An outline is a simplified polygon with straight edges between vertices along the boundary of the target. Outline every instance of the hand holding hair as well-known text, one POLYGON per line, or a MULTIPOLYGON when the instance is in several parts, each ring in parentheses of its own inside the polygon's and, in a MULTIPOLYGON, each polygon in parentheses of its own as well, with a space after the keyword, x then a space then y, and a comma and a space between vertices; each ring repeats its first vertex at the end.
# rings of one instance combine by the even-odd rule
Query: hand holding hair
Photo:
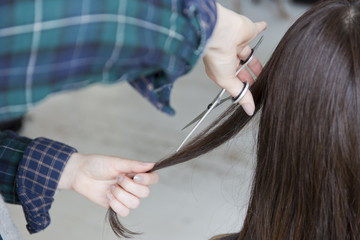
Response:
MULTIPOLYGON (((244 85, 242 82, 249 82, 252 86, 253 79, 250 73, 246 69, 242 70, 236 77, 236 72, 240 65, 240 60, 246 60, 251 53, 250 42, 260 33, 265 30, 266 26, 267 26, 265 22, 253 22, 244 16, 238 14, 217 4, 217 13, 218 19, 212 36, 209 42, 208 48, 203 59, 207 75, 221 87, 226 89, 235 98, 241 91, 244 85)), ((247 92, 243 99, 239 103, 249 116, 253 115, 255 108, 254 101, 251 92, 247 92)), ((254 56, 253 60, 248 65, 255 75, 258 76, 262 70, 262 66, 258 59, 254 56)))
POLYGON ((154 163, 145 163, 137 161, 124 159, 118 157, 98 155, 87 155, 74 153, 70 158, 63 172, 58 185, 58 189, 71 189, 84 196, 93 202, 103 207, 107 208, 111 207, 116 213, 123 217, 127 216, 131 209, 137 208, 140 203, 140 198, 145 198, 150 194, 149 186, 158 182, 158 176, 155 172, 149 173, 144 173, 153 168, 154 163), (128 176, 134 176, 132 178, 128 176))

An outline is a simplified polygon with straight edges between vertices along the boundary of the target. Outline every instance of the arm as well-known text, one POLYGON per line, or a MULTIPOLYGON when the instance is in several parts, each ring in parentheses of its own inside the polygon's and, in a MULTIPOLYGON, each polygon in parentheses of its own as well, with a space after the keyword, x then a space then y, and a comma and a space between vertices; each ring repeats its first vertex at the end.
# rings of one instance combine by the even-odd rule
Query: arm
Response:
POLYGON ((15 21, 0 21, 0 46, 7 46, 0 51, 0 120, 19 118, 29 110, 29 106, 33 106, 51 93, 85 87, 86 85, 94 83, 113 83, 121 81, 127 81, 157 108, 169 114, 175 114, 169 103, 170 92, 174 81, 191 70, 202 55, 206 44, 213 31, 216 21, 216 7, 215 0, 124 0, 120 1, 114 0, 86 0, 73 1, 54 0, 50 1, 0 1, 0 8, 4 9, 2 18, 6 19, 16 15, 15 21), (39 40, 36 49, 36 59, 34 57, 31 86, 26 82, 29 53, 34 51, 32 43, 25 37, 33 34, 34 15, 39 21, 39 29, 34 34, 39 40), (18 91, 26 86, 33 89, 30 99, 26 91, 18 91), (31 12, 31 14, 16 14, 19 9, 31 12))
MULTIPOLYGON (((0 65, 4 66, 0 78, 0 116, 1 120, 17 118, 28 111, 28 106, 35 104, 53 92, 74 89, 98 82, 113 83, 122 80, 127 81, 157 108, 169 114, 174 114, 169 98, 174 81, 191 70, 206 51, 204 60, 209 77, 235 96, 243 86, 233 78, 238 64, 237 53, 242 59, 249 55, 249 43, 265 26, 264 22, 255 24, 246 18, 222 7, 213 0, 181 0, 176 1, 162 0, 144 1, 140 0, 124 1, 105 0, 100 2, 94 0, 85 2, 79 1, 66 2, 66 9, 62 0, 54 0, 50 2, 19 2, 7 1, 0 3, 0 8, 7 9, 5 17, 14 15, 18 9, 28 9, 42 11, 36 14, 41 20, 41 28, 37 33, 40 39, 32 78, 31 89, 33 89, 31 103, 25 91, 17 91, 25 85, 27 70, 28 54, 23 54, 33 51, 32 46, 26 39, 21 38, 27 35, 16 29, 32 32, 33 15, 20 15, 18 21, 0 22, 0 43, 7 47, 0 52, 0 65), (46 8, 50 8, 55 14, 47 14, 46 8), (18 61, 9 61, 9 56, 18 59, 18 61), (67 23, 72 27, 74 31, 68 31, 67 23), (225 65, 227 73, 220 73, 225 65), (31 26, 23 29, 21 25, 31 26), (48 59, 49 55, 58 57, 48 59), (47 41, 47 39, 56 39, 56 41, 47 41), (19 41, 25 44, 17 46, 19 41), (18 52, 13 51, 18 48, 22 50, 18 52), (85 14, 87 21, 82 21, 85 14), (16 69, 11 72, 6 69, 16 69), (53 4, 60 7, 53 8, 53 4), (39 7, 33 6, 39 3, 39 7)), ((244 81, 245 77, 239 77, 244 81)))
MULTIPOLYGON (((203 55, 209 40, 214 30, 217 19, 217 6, 215 0, 183 0, 179 1, 161 1, 166 3, 167 7, 173 14, 174 18, 170 17, 168 21, 161 21, 161 26, 174 32, 172 33, 163 33, 149 34, 153 37, 147 40, 145 48, 150 45, 153 49, 148 49, 146 55, 151 62, 156 71, 150 72, 142 77, 129 81, 130 85, 151 102, 158 109, 170 115, 174 115, 175 111, 170 105, 170 96, 173 84, 175 80, 192 70, 195 65, 203 55)), ((158 15, 163 15, 161 10, 156 10, 158 15)), ((155 19, 146 19, 146 21, 153 22, 155 19)), ((145 65, 149 65, 149 60, 145 60, 145 65)))
POLYGON ((30 233, 35 233, 47 227, 50 223, 49 211, 54 200, 54 196, 57 188, 60 177, 69 159, 73 153, 78 152, 74 148, 59 142, 45 138, 36 138, 31 141, 26 148, 19 163, 16 175, 16 192, 23 209, 27 223, 27 228, 30 233))
POLYGON ((158 182, 158 175, 154 173, 147 174, 143 173, 153 168, 153 163, 145 163, 114 157, 98 155, 85 155, 77 153, 76 149, 59 142, 44 138, 32 139, 21 137, 12 132, 0 132, 0 191, 7 203, 21 204, 24 210, 28 231, 32 234, 44 229, 50 224, 49 210, 54 200, 54 194, 57 189, 71 189, 84 196, 95 203, 106 208, 111 206, 119 215, 124 216, 128 215, 130 210, 138 206, 141 198, 147 197, 149 193, 148 185, 158 182))

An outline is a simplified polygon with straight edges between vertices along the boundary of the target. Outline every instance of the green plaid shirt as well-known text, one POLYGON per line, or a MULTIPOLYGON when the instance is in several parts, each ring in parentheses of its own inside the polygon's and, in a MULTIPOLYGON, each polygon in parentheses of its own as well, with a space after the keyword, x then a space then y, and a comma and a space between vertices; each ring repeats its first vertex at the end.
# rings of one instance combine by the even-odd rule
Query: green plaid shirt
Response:
MULTIPOLYGON (((127 81, 158 109, 169 114, 174 114, 169 101, 172 85, 177 78, 191 70, 201 55, 216 23, 216 0, 1 0, 0 5, 0 122, 20 117, 51 93, 76 89, 95 83, 111 83, 127 81)), ((0 136, 0 191, 7 202, 21 204, 24 209, 28 230, 32 233, 42 230, 51 222, 48 214, 62 169, 75 149, 59 142, 44 138, 30 139, 8 132, 2 132, 0 136)))
POLYGON ((0 1, 0 121, 19 117, 51 93, 83 87, 93 83, 112 83, 126 80, 157 108, 169 114, 175 114, 169 103, 170 91, 174 81, 193 67, 201 55, 207 40, 210 36, 216 21, 216 6, 214 0, 79 0, 22 0, 10 1, 0 1))
POLYGON ((16 175, 18 170, 19 160, 21 160, 25 150, 32 140, 24 137, 17 136, 16 134, 9 132, 0 132, 0 143, 1 141, 0 150, 0 191, 3 196, 5 201, 9 203, 20 203, 19 199, 16 193, 16 181, 15 183, 16 175))

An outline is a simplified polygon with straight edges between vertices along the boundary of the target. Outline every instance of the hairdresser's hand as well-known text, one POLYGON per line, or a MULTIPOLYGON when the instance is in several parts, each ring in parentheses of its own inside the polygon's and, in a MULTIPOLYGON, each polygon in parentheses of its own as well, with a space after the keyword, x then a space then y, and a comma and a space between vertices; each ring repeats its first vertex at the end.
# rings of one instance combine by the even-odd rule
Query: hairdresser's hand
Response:
MULTIPOLYGON (((203 59, 205 66, 207 75, 221 87, 226 89, 233 97, 237 97, 243 88, 244 84, 242 82, 248 81, 251 85, 253 83, 253 79, 249 72, 245 69, 240 72, 237 77, 235 75, 240 66, 240 60, 246 60, 251 53, 250 42, 261 32, 266 28, 266 22, 259 22, 255 23, 245 17, 227 9, 218 4, 217 5, 218 19, 212 36, 210 40, 208 48, 203 59)), ((247 114, 251 116, 254 112, 255 106, 251 92, 249 90, 239 103, 241 104, 247 114)), ((262 71, 262 65, 255 56, 248 65, 256 76, 262 71)))
POLYGON ((140 198, 144 198, 148 196, 150 192, 148 185, 154 184, 158 182, 158 175, 155 173, 145 173, 153 168, 154 163, 144 163, 137 161, 108 156, 98 155, 86 155, 74 153, 70 158, 63 172, 58 185, 58 189, 73 189, 95 203, 106 208, 110 207, 118 214, 124 217, 128 215, 131 209, 137 208, 140 202, 140 198))

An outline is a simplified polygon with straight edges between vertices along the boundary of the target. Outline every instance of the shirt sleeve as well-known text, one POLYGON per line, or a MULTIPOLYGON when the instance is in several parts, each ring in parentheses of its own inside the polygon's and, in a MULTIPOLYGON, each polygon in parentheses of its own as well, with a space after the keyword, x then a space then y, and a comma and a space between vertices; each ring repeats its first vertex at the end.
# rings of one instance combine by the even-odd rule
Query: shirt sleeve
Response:
MULTIPOLYGON (((165 26, 172 31, 167 36, 157 33, 154 41, 162 44, 158 45, 155 43, 151 45, 159 48, 148 51, 147 55, 151 57, 152 61, 157 65, 154 71, 150 71, 142 76, 133 78, 136 79, 129 81, 130 85, 136 89, 139 93, 149 101, 158 109, 170 115, 174 115, 175 111, 170 104, 170 96, 174 81, 189 72, 195 65, 204 52, 207 43, 213 32, 217 19, 216 4, 215 0, 186 0, 182 1, 172 1, 174 6, 168 6, 171 10, 172 14, 169 22, 169 26, 165 26), (179 2, 182 2, 179 8, 179 2)), ((151 19, 146 21, 152 21, 151 19)))
POLYGON ((54 200, 54 195, 62 172, 68 160, 73 153, 77 150, 62 143, 45 138, 36 138, 28 145, 21 160, 16 178, 17 186, 17 192, 19 199, 24 211, 27 224, 27 228, 30 233, 35 233, 47 227, 50 223, 49 210, 54 200))
POLYGON ((19 164, 21 160, 25 150, 30 143, 31 139, 25 137, 21 137, 12 132, 8 131, 3 131, 5 132, 0 132, 0 192, 4 199, 7 203, 20 204, 18 196, 16 192, 16 186, 15 181, 18 168, 19 164))
POLYGON ((104 83, 108 84, 124 81, 128 82, 158 109, 171 115, 175 113, 170 104, 170 93, 175 80, 187 73, 193 68, 201 56, 216 24, 217 14, 215 0, 82 0, 73 1, 54 0, 50 1, 0 1, 0 15, 4 21, 0 21, 0 46, 7 46, 0 49, 0 119, 9 120, 20 117, 39 102, 43 100, 52 93, 77 89, 96 83, 104 83), (22 11, 29 14, 17 14, 22 11), (30 77, 34 81, 27 81, 30 77))

